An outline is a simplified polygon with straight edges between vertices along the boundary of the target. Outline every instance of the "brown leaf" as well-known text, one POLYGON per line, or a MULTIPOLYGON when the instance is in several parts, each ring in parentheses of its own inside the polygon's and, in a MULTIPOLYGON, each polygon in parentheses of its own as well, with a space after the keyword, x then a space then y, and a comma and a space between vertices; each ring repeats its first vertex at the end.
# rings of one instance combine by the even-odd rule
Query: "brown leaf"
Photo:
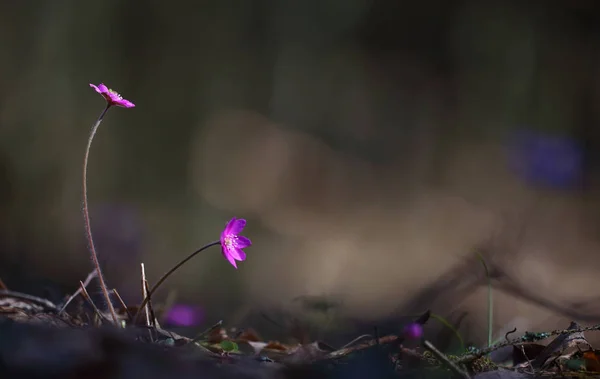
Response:
POLYGON ((258 334, 254 329, 249 328, 244 330, 237 336, 236 341, 239 342, 248 342, 246 341, 258 342, 262 340, 258 334))
POLYGON ((583 357, 585 361, 587 371, 598 372, 600 372, 600 351, 596 350, 591 350, 583 352, 583 357))
POLYGON ((517 365, 535 359, 547 346, 535 343, 524 343, 522 344, 513 345, 513 365, 517 365))
MULTIPOLYGON (((569 334, 563 334, 558 336, 539 353, 532 363, 533 367, 537 369, 546 367, 554 361, 559 356, 563 359, 567 359, 569 358, 582 347, 590 348, 591 347, 585 338, 583 332, 576 332, 569 334)), ((581 327, 575 322, 570 323, 569 330, 578 329, 581 327)))
POLYGON ((207 339, 209 343, 219 343, 229 338, 225 329, 223 328, 214 328, 216 329, 212 330, 207 339))
POLYGON ((288 347, 284 346, 284 345, 277 341, 269 341, 265 347, 264 345, 264 349, 269 349, 273 350, 286 351, 288 350, 288 347))
POLYGON ((288 364, 305 364, 310 363, 324 357, 330 352, 327 346, 317 341, 312 343, 299 346, 295 349, 286 357, 282 361, 288 364))

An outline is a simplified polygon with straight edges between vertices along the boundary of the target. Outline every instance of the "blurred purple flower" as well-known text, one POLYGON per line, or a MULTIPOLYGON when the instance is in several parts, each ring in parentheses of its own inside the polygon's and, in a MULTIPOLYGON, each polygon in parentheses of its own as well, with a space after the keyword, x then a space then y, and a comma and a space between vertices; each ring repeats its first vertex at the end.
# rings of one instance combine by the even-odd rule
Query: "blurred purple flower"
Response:
POLYGON ((237 269, 236 261, 243 261, 246 259, 246 255, 243 249, 252 245, 250 239, 240 235, 246 224, 246 220, 242 219, 236 219, 235 217, 230 220, 221 234, 220 239, 222 249, 222 253, 227 260, 237 269))
POLYGON ((107 86, 102 83, 97 86, 93 84, 88 84, 93 88, 100 94, 105 98, 109 105, 115 105, 120 107, 129 108, 136 107, 131 101, 124 99, 120 94, 113 90, 108 88, 107 86))
POLYGON ((173 325, 186 327, 193 326, 200 324, 203 320, 204 316, 202 309, 200 307, 196 306, 181 304, 176 304, 169 309, 165 318, 166 323, 173 325))
POLYGON ((405 338, 414 340, 420 338, 423 334, 423 329, 421 325, 416 323, 412 323, 405 326, 404 330, 404 334, 405 338))
POLYGON ((583 149, 577 141, 568 137, 544 134, 538 132, 521 130, 511 136, 509 144, 509 164, 511 169, 524 180, 535 185, 546 186, 554 188, 573 188, 582 182, 584 157, 583 149))

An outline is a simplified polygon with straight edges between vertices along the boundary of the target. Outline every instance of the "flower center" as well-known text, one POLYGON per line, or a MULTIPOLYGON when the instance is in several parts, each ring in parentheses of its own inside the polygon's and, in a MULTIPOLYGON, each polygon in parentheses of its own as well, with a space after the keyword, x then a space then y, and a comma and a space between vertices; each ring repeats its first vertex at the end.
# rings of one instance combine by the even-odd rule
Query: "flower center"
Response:
POLYGON ((107 90, 112 94, 118 97, 119 100, 122 100, 123 98, 119 93, 111 89, 107 90))
POLYGON ((226 236, 224 240, 226 247, 231 248, 233 248, 234 242, 234 237, 232 236, 226 236))

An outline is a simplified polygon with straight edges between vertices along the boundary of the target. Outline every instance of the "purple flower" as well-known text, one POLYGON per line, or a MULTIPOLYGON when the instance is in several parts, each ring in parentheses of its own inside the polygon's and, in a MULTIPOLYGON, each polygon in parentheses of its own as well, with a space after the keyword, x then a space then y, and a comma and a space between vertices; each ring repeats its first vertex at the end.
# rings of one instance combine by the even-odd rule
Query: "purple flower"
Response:
POLYGON ((245 226, 247 221, 243 219, 236 219, 235 217, 230 220, 221 234, 220 239, 222 249, 222 253, 227 260, 237 269, 236 261, 243 261, 246 259, 246 255, 243 249, 252 245, 250 239, 239 235, 245 226))
POLYGON ((584 153, 583 148, 577 140, 566 136, 552 135, 530 130, 521 130, 511 135, 509 155, 510 168, 523 179, 534 185, 565 189, 576 187, 583 182, 584 153))
POLYGON ((109 105, 115 105, 120 107, 129 108, 136 107, 133 103, 128 100, 124 99, 120 94, 113 90, 108 88, 107 86, 101 83, 97 86, 93 84, 88 84, 93 88, 100 94, 105 98, 109 105))
POLYGON ((410 339, 416 339, 420 338, 423 334, 423 329, 421 325, 416 323, 411 323, 404 328, 404 334, 405 338, 410 339))
POLYGON ((170 324, 180 326, 193 326, 197 325, 202 322, 203 316, 203 312, 200 307, 182 304, 176 304, 168 310, 165 321, 170 324))

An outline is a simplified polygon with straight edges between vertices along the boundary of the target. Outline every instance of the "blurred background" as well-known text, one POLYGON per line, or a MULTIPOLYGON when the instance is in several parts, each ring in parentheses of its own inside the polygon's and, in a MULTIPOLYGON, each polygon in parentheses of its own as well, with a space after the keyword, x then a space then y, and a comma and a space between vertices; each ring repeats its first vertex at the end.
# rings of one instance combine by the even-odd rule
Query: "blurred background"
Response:
POLYGON ((80 212, 82 159, 90 127, 104 107, 104 100, 87 85, 104 83, 137 105, 132 109, 110 109, 92 147, 88 174, 92 227, 106 279, 129 303, 141 301, 139 263, 144 261, 151 284, 172 265, 207 242, 214 241, 231 216, 249 220, 244 233, 255 243, 235 271, 214 248, 196 257, 167 282, 156 298, 194 307, 200 330, 220 318, 233 325, 245 322, 252 312, 278 309, 300 314, 298 296, 321 296, 336 300, 335 317, 369 321, 427 308, 444 315, 465 311, 474 342, 486 340, 486 293, 483 266, 473 256, 478 251, 496 270, 494 326, 534 330, 566 326, 576 316, 542 304, 548 300, 568 310, 580 309, 586 322, 600 321, 597 289, 600 216, 600 111, 600 3, 594 1, 368 0, 277 1, 273 0, 135 1, 0 1, 0 276, 9 288, 39 295, 51 292, 60 299, 92 270, 80 212), (454 279, 468 280, 479 278, 462 288, 454 279))

